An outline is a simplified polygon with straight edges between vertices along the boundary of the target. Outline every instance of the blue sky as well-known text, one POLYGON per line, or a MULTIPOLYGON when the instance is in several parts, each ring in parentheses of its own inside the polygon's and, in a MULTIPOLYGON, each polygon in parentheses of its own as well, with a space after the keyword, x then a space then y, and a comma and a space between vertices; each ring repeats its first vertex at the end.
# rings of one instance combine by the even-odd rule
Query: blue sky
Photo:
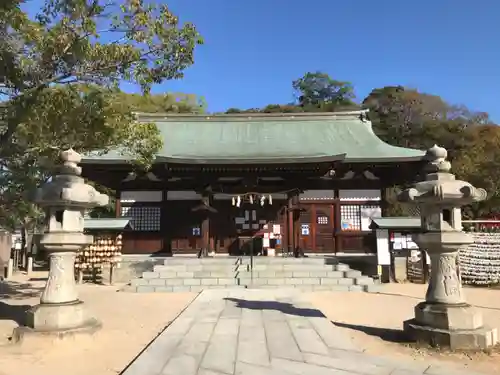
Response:
POLYGON ((362 100, 373 88, 400 84, 441 96, 449 102, 466 105, 472 109, 490 112, 495 121, 500 122, 500 20, 500 0, 421 0, 417 1, 399 0, 318 0, 310 1, 288 0, 170 0, 166 2, 182 21, 194 22, 205 39, 205 44, 196 51, 195 64, 185 72, 185 79, 170 81, 155 87, 154 92, 174 91, 196 94, 205 97, 210 111, 222 111, 231 107, 245 108, 260 107, 273 103, 287 103, 293 100, 291 82, 308 71, 324 71, 336 79, 350 81, 355 87, 358 99, 362 100))
POLYGON ((291 82, 307 71, 323 70, 335 78, 352 82, 360 99, 364 98, 373 88, 399 84, 413 87, 426 92, 440 95, 448 101, 467 105, 472 109, 488 112, 500 123, 500 0, 421 0, 417 1, 393 0, 310 0, 171 0, 166 2, 181 19, 194 22, 207 43, 197 51, 195 65, 186 72, 184 80, 162 84, 155 91, 180 91, 202 95, 206 98, 210 111, 220 111, 230 107, 260 107, 270 103, 283 103, 293 100, 291 82))

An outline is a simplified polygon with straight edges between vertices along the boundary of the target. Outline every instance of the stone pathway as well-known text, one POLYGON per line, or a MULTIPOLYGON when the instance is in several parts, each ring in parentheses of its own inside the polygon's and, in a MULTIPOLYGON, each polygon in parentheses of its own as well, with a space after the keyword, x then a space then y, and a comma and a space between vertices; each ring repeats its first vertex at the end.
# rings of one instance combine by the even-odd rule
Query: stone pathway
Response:
POLYGON ((471 371, 463 372, 418 362, 401 363, 385 358, 370 356, 359 351, 347 337, 296 291, 278 290, 247 290, 207 290, 201 293, 189 307, 148 347, 144 350, 121 375, 335 375, 466 375, 474 375, 471 371))

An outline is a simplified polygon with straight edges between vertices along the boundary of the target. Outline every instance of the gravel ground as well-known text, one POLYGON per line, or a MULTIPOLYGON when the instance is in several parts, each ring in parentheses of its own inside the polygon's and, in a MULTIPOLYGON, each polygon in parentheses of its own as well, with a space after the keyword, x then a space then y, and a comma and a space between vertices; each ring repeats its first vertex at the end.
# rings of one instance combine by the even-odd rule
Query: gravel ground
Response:
POLYGON ((117 292, 117 287, 87 284, 79 286, 80 297, 92 311, 103 323, 103 329, 90 339, 82 339, 72 344, 47 345, 31 348, 15 347, 8 344, 8 338, 17 324, 15 320, 21 316, 27 305, 33 305, 39 302, 38 296, 45 280, 30 281, 25 277, 17 277, 12 285, 16 290, 10 290, 7 296, 0 290, 0 314, 0 343, 5 345, 0 347, 0 375, 69 375, 115 375, 120 373, 128 364, 172 320, 191 302, 196 295, 192 293, 158 294, 137 294, 117 292))
MULTIPOLYGON (((310 301, 319 309, 333 322, 344 329, 353 339, 356 343, 368 353, 415 360, 416 361, 450 362, 455 365, 476 370, 488 374, 500 374, 500 350, 496 349, 490 354, 482 353, 453 353, 426 348, 416 347, 406 342, 402 330, 404 320, 413 318, 413 307, 425 297, 426 285, 410 284, 387 284, 384 294, 344 293, 318 292, 309 294, 310 301)), ((485 323, 491 326, 500 328, 500 290, 471 288, 466 288, 465 291, 468 302, 481 308, 485 323)))
MULTIPOLYGON (((116 375, 173 319, 191 302, 195 295, 191 293, 159 294, 137 294, 117 292, 118 286, 103 286, 87 284, 78 286, 81 298, 103 323, 104 328, 91 339, 82 340, 70 345, 48 345, 32 348, 10 346, 8 339, 27 307, 38 303, 39 293, 44 284, 44 274, 34 275, 31 281, 25 276, 19 276, 6 286, 0 288, 0 375, 68 375, 116 375)), ((413 308, 425 295, 425 286, 413 284, 391 284, 385 286, 385 294, 315 292, 307 295, 311 302, 331 320, 348 333, 358 345, 368 353, 398 358, 458 365, 488 374, 500 374, 500 356, 496 350, 491 354, 480 353, 476 354, 452 353, 424 348, 415 348, 404 341, 401 332, 403 320, 413 317, 413 308)), ((466 288, 466 294, 469 302, 481 308, 486 322, 491 326, 500 327, 500 290, 494 290, 466 288)))

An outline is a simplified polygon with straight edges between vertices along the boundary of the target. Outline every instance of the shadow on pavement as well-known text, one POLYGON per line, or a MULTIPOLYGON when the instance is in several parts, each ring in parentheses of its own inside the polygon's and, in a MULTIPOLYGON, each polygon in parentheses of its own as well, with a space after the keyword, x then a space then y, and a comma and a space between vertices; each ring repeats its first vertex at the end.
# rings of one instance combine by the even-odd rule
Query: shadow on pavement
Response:
POLYGON ((368 335, 378 337, 385 341, 397 343, 410 343, 412 342, 406 334, 402 330, 381 328, 375 327, 366 326, 337 322, 331 322, 337 327, 350 329, 362 332, 368 335))
POLYGON ((257 301, 245 300, 234 298, 225 298, 225 300, 235 303, 238 308, 254 310, 273 310, 281 312, 285 314, 290 315, 305 317, 326 317, 320 310, 309 308, 300 308, 296 307, 292 304, 288 303, 273 301, 257 301))

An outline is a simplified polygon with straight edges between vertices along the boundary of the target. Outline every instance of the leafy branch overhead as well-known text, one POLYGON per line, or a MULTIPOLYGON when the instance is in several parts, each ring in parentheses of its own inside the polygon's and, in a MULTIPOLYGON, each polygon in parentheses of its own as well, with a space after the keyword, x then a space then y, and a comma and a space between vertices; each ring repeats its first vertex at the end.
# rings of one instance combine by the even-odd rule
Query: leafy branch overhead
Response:
MULTIPOLYGON (((167 6, 141 0, 43 0, 36 16, 26 12, 22 0, 2 0, 0 6, 0 97, 6 100, 2 104, 3 113, 0 122, 0 163, 2 178, 2 191, 6 192, 19 184, 6 184, 23 175, 30 176, 29 186, 36 186, 44 173, 25 174, 25 165, 29 165, 36 171, 40 170, 39 160, 43 157, 53 158, 60 148, 72 147, 80 152, 117 150, 147 169, 162 144, 158 129, 154 124, 137 123, 132 114, 132 108, 119 90, 120 83, 128 82, 141 88, 142 94, 148 97, 152 85, 168 80, 181 78, 185 69, 193 64, 195 47, 203 42, 193 24, 180 22, 167 6)), ((172 106, 168 109, 187 112, 187 106, 172 106)))
POLYGON ((21 139, 28 129, 38 135, 47 129, 41 127, 37 129, 33 121, 42 121, 54 125, 55 118, 64 127, 73 131, 64 132, 61 141, 69 145, 75 142, 75 124, 78 120, 70 120, 72 114, 90 130, 94 130, 106 122, 108 128, 96 134, 95 144, 90 139, 83 149, 98 148, 104 138, 111 135, 113 128, 118 132, 112 136, 112 140, 130 134, 128 126, 120 131, 116 128, 120 124, 130 125, 132 121, 126 109, 113 106, 106 97, 116 90, 120 82, 127 81, 139 85, 144 93, 148 93, 153 84, 183 77, 183 70, 193 64, 195 46, 203 41, 192 24, 181 25, 178 18, 164 5, 156 6, 140 0, 125 0, 120 3, 104 0, 47 0, 36 17, 32 18, 20 7, 21 0, 6 0, 0 7, 0 55, 3 63, 0 67, 0 93, 9 97, 5 129, 0 136, 0 145, 21 139), (60 117, 65 111, 69 112, 64 118, 60 117), (22 135, 17 132, 22 125, 22 135), (69 104, 76 105, 75 111, 69 104), (107 122, 115 123, 112 128, 107 122))

